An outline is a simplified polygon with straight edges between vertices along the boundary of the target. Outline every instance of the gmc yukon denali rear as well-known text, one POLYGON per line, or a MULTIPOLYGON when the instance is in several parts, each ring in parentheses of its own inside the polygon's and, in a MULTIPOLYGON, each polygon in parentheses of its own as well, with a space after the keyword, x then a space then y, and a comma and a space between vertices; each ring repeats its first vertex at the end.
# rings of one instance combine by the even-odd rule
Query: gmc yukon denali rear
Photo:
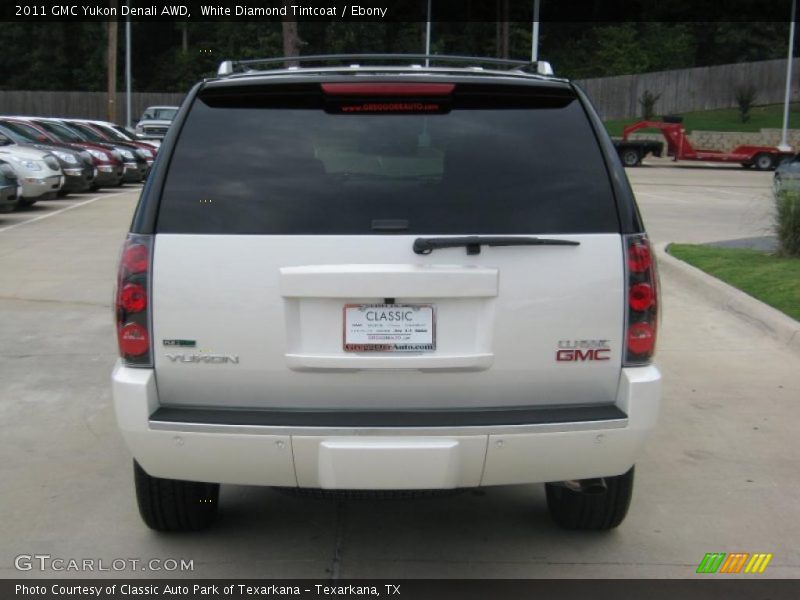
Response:
POLYGON ((483 59, 432 59, 431 66, 410 65, 417 57, 356 58, 285 68, 280 60, 222 64, 219 77, 195 85, 179 111, 146 184, 121 256, 116 298, 116 318, 120 357, 112 377, 117 422, 134 459, 134 479, 141 516, 150 528, 167 531, 202 528, 215 519, 220 483, 341 490, 428 490, 545 482, 551 517, 565 528, 609 529, 624 520, 632 493, 634 464, 657 420, 661 376, 652 362, 658 324, 658 294, 654 258, 623 167, 592 106, 579 88, 536 65, 483 59))

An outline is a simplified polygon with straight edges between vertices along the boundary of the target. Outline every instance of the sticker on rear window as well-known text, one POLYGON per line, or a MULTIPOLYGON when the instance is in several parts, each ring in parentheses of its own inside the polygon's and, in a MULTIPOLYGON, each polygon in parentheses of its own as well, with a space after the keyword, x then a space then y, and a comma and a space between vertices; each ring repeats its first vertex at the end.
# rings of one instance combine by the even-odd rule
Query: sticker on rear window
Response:
POLYGON ((386 114, 390 113, 409 114, 417 114, 421 113, 432 114, 444 114, 449 112, 449 106, 445 103, 441 102, 419 101, 368 101, 364 102, 326 103, 326 112, 333 114, 386 114))

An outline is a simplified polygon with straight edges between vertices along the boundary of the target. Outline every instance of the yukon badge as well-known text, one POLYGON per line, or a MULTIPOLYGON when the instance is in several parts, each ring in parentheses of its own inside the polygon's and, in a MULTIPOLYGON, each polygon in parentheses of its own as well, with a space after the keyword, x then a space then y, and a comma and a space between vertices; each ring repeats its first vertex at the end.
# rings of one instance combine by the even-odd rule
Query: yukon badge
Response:
POLYGON ((188 363, 221 364, 239 364, 239 355, 205 354, 168 354, 164 355, 172 362, 175 363, 179 362, 188 363))

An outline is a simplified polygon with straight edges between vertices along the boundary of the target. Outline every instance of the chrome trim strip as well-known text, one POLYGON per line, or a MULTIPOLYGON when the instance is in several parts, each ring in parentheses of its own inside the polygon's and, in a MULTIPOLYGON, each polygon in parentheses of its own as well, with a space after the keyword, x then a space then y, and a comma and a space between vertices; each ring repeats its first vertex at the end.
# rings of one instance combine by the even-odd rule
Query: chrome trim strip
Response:
POLYGON ((385 427, 360 427, 356 428, 338 427, 278 426, 242 425, 203 423, 173 422, 149 420, 150 430, 162 431, 196 433, 259 435, 276 435, 280 436, 297 435, 320 436, 396 436, 495 435, 536 433, 571 432, 621 429, 628 426, 628 418, 591 421, 521 425, 470 426, 397 428, 385 427))

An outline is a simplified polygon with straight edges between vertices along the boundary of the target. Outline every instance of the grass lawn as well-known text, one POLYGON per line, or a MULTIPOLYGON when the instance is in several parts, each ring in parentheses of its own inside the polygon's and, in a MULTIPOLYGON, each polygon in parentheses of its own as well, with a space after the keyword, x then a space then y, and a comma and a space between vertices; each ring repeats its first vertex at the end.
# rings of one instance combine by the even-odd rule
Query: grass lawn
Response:
POLYGON ((668 253, 710 274, 781 311, 795 319, 800 320, 800 258, 783 258, 749 249, 718 248, 701 245, 683 244, 670 244, 668 253))
MULTIPOLYGON (((750 114, 750 120, 746 123, 742 123, 738 109, 734 108, 691 112, 682 114, 684 119, 683 124, 689 134, 692 130, 746 132, 757 132, 763 128, 782 128, 783 104, 752 107, 750 114)), ((638 118, 606 121, 605 125, 610 134, 617 137, 622 136, 622 130, 626 125, 636 122, 638 118)), ((789 129, 800 129, 800 103, 790 104, 789 129)), ((639 130, 639 132, 658 132, 658 130, 639 130)))

